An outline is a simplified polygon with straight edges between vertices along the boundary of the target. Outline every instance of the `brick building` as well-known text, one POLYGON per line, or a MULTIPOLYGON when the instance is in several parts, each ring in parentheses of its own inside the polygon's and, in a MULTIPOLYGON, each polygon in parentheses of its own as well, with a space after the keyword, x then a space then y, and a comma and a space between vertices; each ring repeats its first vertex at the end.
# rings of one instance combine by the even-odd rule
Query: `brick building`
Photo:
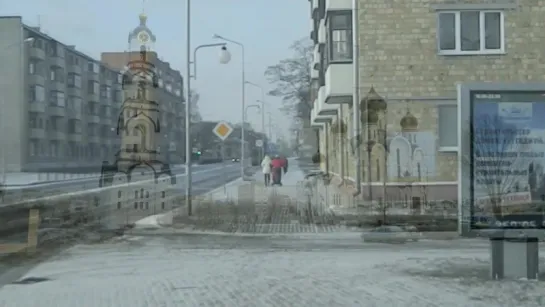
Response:
POLYGON ((333 175, 339 186, 331 195, 335 201, 354 204, 352 197, 356 169, 355 138, 352 132, 352 106, 355 70, 359 75, 359 81, 361 134, 362 194, 363 199, 398 201, 413 207, 423 203, 435 201, 454 201, 457 197, 458 136, 456 83, 460 82, 483 81, 522 82, 543 81, 545 68, 542 50, 545 46, 545 33, 541 29, 545 14, 542 8, 544 1, 446 1, 410 0, 404 1, 360 0, 358 13, 353 14, 352 0, 310 0, 312 24, 311 36, 315 43, 314 60, 312 74, 315 103, 310 123, 320 131, 320 150, 324 157, 321 167, 333 175), (359 67, 354 68, 353 59, 352 15, 359 28, 359 67))

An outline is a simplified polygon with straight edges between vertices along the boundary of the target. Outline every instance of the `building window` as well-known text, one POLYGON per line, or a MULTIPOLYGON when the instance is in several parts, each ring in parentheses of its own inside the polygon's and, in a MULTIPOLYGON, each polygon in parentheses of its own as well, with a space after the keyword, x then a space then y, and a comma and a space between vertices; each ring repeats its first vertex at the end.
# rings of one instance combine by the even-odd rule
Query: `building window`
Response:
POLYGON ((77 96, 69 96, 67 102, 67 107, 68 109, 76 114, 80 114, 82 110, 82 98, 81 98, 77 96))
POLYGON ((449 151, 456 151, 458 142, 457 129, 458 122, 457 107, 454 105, 442 105, 438 107, 438 126, 439 144, 440 150, 449 151))
POLYGON ((65 54, 65 50, 63 45, 57 42, 53 42, 55 41, 49 43, 49 45, 48 52, 50 56, 55 57, 64 58, 65 54))
POLYGON ((66 82, 65 81, 65 77, 64 70, 60 68, 56 67, 51 67, 50 74, 50 80, 52 81, 56 81, 62 83, 66 82))
POLYGON ((100 92, 100 85, 99 83, 95 81, 89 80, 88 83, 88 93, 91 94, 97 94, 97 96, 100 92))
POLYGON ((111 95, 112 91, 110 86, 103 85, 101 86, 100 87, 100 94, 101 98, 110 99, 111 99, 111 95))
POLYGON ((50 141, 49 146, 50 152, 50 156, 53 157, 57 157, 59 154, 59 143, 55 141, 50 141))
POLYGON ((328 36, 329 62, 334 62, 339 61, 344 62, 352 60, 352 16, 351 12, 337 12, 331 14, 328 18, 328 36))
POLYGON ((439 13, 438 20, 438 36, 439 40, 438 45, 440 54, 492 54, 503 53, 505 49, 504 34, 504 16, 502 11, 446 11, 439 13))
POLYGON ((29 155, 31 156, 35 156, 39 155, 39 150, 38 152, 39 146, 39 144, 37 140, 30 140, 29 143, 29 155))
POLYGON ((43 86, 37 85, 33 85, 35 86, 30 86, 29 97, 30 102, 41 102, 45 101, 45 90, 43 86))
POLYGON ((81 77, 80 75, 74 73, 70 73, 69 75, 68 73, 68 78, 67 83, 69 87, 80 88, 81 88, 82 84, 81 77))
POLYGON ((96 73, 98 74, 100 70, 100 65, 97 63, 93 62, 89 62, 88 65, 88 71, 91 72, 96 73))
POLYGON ((67 129, 69 134, 81 134, 82 131, 81 126, 81 121, 73 119, 69 119, 68 122, 67 129))
POLYGON ((65 105, 65 93, 63 92, 55 91, 51 91, 50 94, 50 105, 64 107, 65 105))

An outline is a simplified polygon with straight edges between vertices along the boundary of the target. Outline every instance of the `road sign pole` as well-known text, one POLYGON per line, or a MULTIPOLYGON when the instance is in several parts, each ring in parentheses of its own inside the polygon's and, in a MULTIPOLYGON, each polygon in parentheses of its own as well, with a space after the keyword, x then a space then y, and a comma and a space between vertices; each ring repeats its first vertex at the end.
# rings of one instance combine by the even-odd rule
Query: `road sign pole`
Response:
POLYGON ((225 141, 222 141, 221 149, 222 163, 222 170, 224 181, 224 185, 223 183, 224 189, 224 195, 227 195, 227 191, 226 186, 227 182, 225 181, 227 177, 226 175, 226 171, 225 152, 225 141))

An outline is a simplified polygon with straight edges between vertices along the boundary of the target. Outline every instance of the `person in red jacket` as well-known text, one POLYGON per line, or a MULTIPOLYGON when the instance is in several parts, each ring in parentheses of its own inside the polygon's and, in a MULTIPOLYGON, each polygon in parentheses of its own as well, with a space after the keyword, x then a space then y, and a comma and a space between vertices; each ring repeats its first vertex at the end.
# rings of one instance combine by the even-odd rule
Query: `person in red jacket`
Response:
POLYGON ((271 161, 272 173, 272 185, 282 185, 281 180, 282 176, 282 172, 285 166, 285 164, 284 159, 280 158, 279 156, 275 156, 275 158, 271 161))

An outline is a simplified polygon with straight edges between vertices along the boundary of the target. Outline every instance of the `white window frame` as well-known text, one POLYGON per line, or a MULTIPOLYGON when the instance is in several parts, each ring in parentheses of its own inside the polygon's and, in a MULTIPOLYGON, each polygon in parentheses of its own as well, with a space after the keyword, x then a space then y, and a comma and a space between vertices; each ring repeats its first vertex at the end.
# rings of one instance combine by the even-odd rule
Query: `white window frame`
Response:
MULTIPOLYGON (((440 152, 458 152, 458 134, 460 133, 458 127, 458 120, 456 120, 456 127, 453 128, 455 128, 457 132, 456 133, 457 137, 456 138, 456 145, 454 146, 442 146, 441 141, 442 134, 440 130, 440 126, 438 121, 437 125, 437 136, 438 142, 437 140, 438 150, 440 152)), ((455 104, 442 104, 437 106, 437 118, 440 122, 442 119, 440 115, 440 109, 445 107, 454 108, 455 108, 456 113, 455 111, 457 118, 458 114, 457 110, 458 106, 455 104)))
POLYGON ((437 11, 437 47, 439 55, 492 55, 505 54, 505 15, 503 10, 489 10, 484 9, 480 10, 453 10, 437 11), (479 23, 480 45, 480 50, 465 51, 461 49, 461 29, 460 16, 462 12, 480 12, 479 23), (485 13, 500 13, 500 38, 501 40, 499 49, 485 49, 485 13), (454 14, 455 18, 455 50, 441 50, 440 45, 440 14, 454 14))

